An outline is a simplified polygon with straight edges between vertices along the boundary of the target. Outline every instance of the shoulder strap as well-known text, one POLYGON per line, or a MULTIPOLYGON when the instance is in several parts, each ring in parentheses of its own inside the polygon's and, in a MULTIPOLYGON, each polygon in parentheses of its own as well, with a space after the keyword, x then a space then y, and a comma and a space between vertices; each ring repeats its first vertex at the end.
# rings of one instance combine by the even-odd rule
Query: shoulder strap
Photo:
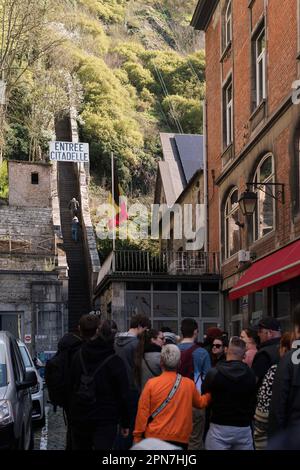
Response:
POLYGON ((99 371, 114 357, 117 355, 115 354, 113 354, 109 356, 104 360, 102 362, 95 370, 92 374, 89 374, 86 368, 84 361, 83 360, 82 351, 81 348, 79 352, 80 358, 80 360, 84 374, 94 378, 99 371))
POLYGON ((186 349, 181 350, 181 353, 184 353, 185 356, 192 356, 195 350, 199 348, 200 346, 196 344, 193 344, 193 345, 186 349))
POLYGON ((174 396, 176 393, 178 389, 182 379, 182 376, 179 374, 176 375, 176 380, 168 396, 164 401, 151 415, 148 419, 147 424, 147 425, 151 422, 152 422, 155 417, 165 408, 174 396))
POLYGON ((157 377, 159 375, 155 373, 151 368, 148 362, 145 358, 144 356, 143 359, 149 371, 150 371, 153 376, 157 377))

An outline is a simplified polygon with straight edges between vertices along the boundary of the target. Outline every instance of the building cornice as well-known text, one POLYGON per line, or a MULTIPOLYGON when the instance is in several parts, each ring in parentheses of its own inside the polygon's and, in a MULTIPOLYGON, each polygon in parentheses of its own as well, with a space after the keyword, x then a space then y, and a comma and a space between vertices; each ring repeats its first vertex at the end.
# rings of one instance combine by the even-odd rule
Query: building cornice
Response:
POLYGON ((199 0, 192 18, 191 22, 191 26, 197 30, 206 31, 212 16, 219 2, 218 0, 199 0))

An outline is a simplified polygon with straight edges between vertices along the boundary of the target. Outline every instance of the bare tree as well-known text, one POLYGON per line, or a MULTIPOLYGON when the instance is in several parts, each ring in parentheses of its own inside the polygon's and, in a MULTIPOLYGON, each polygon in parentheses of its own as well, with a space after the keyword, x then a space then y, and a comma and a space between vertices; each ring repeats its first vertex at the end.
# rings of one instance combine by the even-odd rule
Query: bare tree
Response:
POLYGON ((6 109, 11 91, 17 84, 26 71, 39 59, 62 41, 58 34, 51 28, 51 21, 58 5, 58 0, 0 0, 0 79, 6 85, 5 98, 5 104, 0 105, 0 163, 2 156, 2 150, 4 142, 4 133, 6 109))

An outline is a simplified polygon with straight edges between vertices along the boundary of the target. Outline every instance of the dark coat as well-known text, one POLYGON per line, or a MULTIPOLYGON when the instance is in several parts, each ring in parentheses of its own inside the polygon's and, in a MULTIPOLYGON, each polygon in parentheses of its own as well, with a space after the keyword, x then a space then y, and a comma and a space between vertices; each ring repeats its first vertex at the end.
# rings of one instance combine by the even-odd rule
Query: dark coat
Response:
POLYGON ((256 389, 255 377, 253 371, 244 363, 240 361, 224 361, 218 363, 215 368, 211 369, 206 376, 202 386, 202 393, 210 392, 212 396, 211 409, 211 422, 217 424, 227 426, 245 427, 250 426, 255 411, 256 389))
POLYGON ((87 407, 85 404, 78 403, 76 392, 79 388, 81 376, 83 372, 79 351, 75 356, 72 362, 71 371, 71 394, 70 419, 72 425, 83 427, 101 426, 117 424, 120 423, 123 428, 129 427, 128 396, 128 381, 125 366, 123 362, 115 353, 113 346, 113 342, 106 342, 99 337, 94 340, 87 341, 83 344, 81 349, 84 363, 88 373, 92 374, 107 357, 114 355, 95 376, 96 398, 96 403, 87 407))
MULTIPOLYGON (((69 371, 65 378, 66 384, 66 397, 70 396, 69 392, 70 386, 70 368, 73 359, 75 355, 79 350, 82 346, 83 342, 82 338, 74 333, 66 333, 60 340, 58 343, 58 353, 67 351, 67 363, 65 368, 69 371)), ((64 408, 67 413, 69 408, 69 400, 67 397, 66 404, 64 408)))
POLYGON ((275 338, 261 344, 260 348, 254 357, 252 365, 252 369, 254 372, 257 379, 257 387, 258 389, 261 385, 264 377, 270 368, 272 366, 279 363, 280 358, 279 351, 280 342, 280 338, 275 338))
POLYGON ((300 358, 300 351, 296 352, 296 349, 291 349, 281 360, 278 366, 273 385, 273 390, 270 410, 269 423, 269 435, 272 436, 278 432, 296 425, 300 426, 300 365, 293 363, 292 358, 295 352, 299 360, 300 358))

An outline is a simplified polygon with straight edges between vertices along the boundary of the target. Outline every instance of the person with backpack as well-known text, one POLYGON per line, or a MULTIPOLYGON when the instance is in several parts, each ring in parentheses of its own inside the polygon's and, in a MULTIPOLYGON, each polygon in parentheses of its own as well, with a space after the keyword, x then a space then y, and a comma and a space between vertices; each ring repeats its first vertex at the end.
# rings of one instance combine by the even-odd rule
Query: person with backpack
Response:
MULTIPOLYGON (((181 352, 181 362, 178 370, 180 374, 193 380, 198 390, 201 391, 201 385, 207 373, 211 367, 211 361, 208 353, 201 345, 196 342, 199 332, 198 324, 193 318, 186 318, 182 320, 181 327, 182 339, 178 346, 181 352)), ((196 407, 193 411, 193 430, 190 437, 189 450, 203 450, 203 437, 205 426, 205 411, 196 407)))
POLYGON ((64 335, 58 344, 58 350, 55 356, 48 361, 45 368, 45 379, 48 390, 49 399, 55 408, 58 406, 63 408, 67 427, 66 442, 66 450, 72 450, 72 444, 71 433, 69 424, 70 420, 70 370, 73 358, 82 345, 83 342, 95 335, 99 324, 99 319, 96 315, 86 314, 80 317, 77 331, 71 332, 64 335))
POLYGON ((79 215, 78 214, 78 213, 80 205, 78 201, 74 196, 70 201, 68 207, 70 210, 71 216, 72 218, 79 215))
POLYGON ((192 430, 192 407, 203 408, 208 405, 210 398, 209 394, 201 396, 197 390, 193 381, 186 377, 181 376, 177 371, 181 356, 180 349, 175 345, 169 344, 162 347, 161 358, 161 367, 163 372, 160 376, 148 380, 142 392, 139 402, 134 433, 134 442, 137 443, 146 438, 154 438, 162 440, 187 450, 190 435, 192 430))
POLYGON ((112 450, 120 424, 122 436, 127 437, 129 433, 129 385, 125 366, 121 358, 116 355, 114 349, 114 333, 109 323, 104 322, 89 340, 84 343, 73 359, 71 369, 70 394, 70 419, 73 450, 112 450))

